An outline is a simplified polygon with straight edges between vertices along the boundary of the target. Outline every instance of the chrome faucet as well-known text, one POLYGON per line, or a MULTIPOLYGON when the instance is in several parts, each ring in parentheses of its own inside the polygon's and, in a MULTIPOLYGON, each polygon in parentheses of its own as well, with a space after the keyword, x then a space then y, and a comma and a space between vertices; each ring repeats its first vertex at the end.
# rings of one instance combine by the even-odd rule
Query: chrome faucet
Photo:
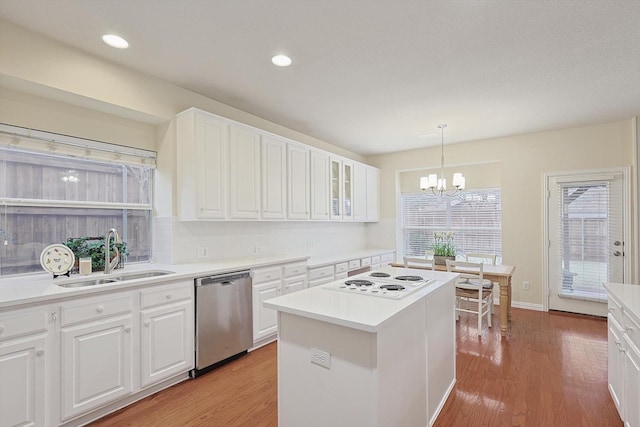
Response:
POLYGON ((105 239, 105 253, 104 274, 110 274, 119 262, 120 258, 120 253, 118 248, 115 244, 122 244, 122 239, 118 232, 115 228, 111 228, 108 232, 105 239), (111 261, 110 252, 110 242, 112 236, 114 240, 114 246, 115 255, 111 261))

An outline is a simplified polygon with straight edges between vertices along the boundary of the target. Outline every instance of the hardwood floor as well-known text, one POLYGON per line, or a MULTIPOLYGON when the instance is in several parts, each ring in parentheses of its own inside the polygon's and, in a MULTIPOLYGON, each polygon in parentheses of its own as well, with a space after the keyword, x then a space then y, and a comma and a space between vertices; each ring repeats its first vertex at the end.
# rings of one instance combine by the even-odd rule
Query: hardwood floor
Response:
MULTIPOLYGON (((457 326, 457 384, 433 427, 472 426, 506 426, 559 427, 566 426, 621 427, 621 422, 607 388, 607 328, 605 319, 558 313, 550 313, 513 309, 513 321, 508 337, 501 340, 499 327, 488 328, 485 323, 483 336, 478 338, 474 315, 461 316, 457 326)), ((196 379, 184 382, 154 395, 96 422, 91 426, 225 426, 277 426, 276 344, 272 343, 196 379)), ((494 325, 498 324, 498 315, 494 313, 494 325)))

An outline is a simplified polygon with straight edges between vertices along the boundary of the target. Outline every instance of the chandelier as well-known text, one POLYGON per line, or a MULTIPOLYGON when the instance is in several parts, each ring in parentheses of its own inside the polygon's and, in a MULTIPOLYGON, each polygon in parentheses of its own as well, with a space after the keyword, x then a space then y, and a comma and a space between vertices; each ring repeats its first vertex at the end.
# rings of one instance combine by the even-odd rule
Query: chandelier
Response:
POLYGON ((424 191, 431 190, 433 195, 444 196, 442 195, 451 196, 455 195, 465 189, 465 177, 460 173, 454 173, 453 175, 452 184, 453 188, 447 191, 447 183, 444 177, 444 129, 448 126, 445 124, 441 124, 437 126, 441 129, 441 164, 440 177, 436 174, 430 174, 427 176, 420 178, 420 188, 424 191))

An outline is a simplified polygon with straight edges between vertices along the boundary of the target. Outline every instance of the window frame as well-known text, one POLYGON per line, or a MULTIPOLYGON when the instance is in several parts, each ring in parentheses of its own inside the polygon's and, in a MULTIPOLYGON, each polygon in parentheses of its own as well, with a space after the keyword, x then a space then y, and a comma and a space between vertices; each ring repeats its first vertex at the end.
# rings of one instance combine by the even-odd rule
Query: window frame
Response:
MULTIPOLYGON (((465 190, 453 197, 445 196, 441 197, 422 192, 409 192, 401 193, 399 205, 400 212, 399 229, 400 256, 424 256, 433 241, 433 232, 450 231, 454 233, 454 243, 457 259, 463 259, 465 253, 496 253, 496 263, 502 263, 502 215, 501 190, 498 186, 490 188, 465 190), (498 227, 483 227, 471 225, 462 226, 455 223, 455 207, 465 202, 480 202, 494 196, 500 209, 497 209, 498 227), (436 206, 442 211, 444 205, 444 222, 437 223, 438 219, 430 210, 432 223, 423 225, 407 224, 408 218, 412 213, 406 212, 406 203, 409 203, 409 197, 424 202, 423 209, 436 206), (469 243, 473 239, 485 241, 484 245, 474 246, 469 243), (416 237, 411 244, 406 240, 412 235, 416 237), (411 250, 410 245, 421 246, 419 250, 411 250), (482 237, 488 234, 495 237, 482 237)), ((486 215, 481 217, 487 219, 486 215)))

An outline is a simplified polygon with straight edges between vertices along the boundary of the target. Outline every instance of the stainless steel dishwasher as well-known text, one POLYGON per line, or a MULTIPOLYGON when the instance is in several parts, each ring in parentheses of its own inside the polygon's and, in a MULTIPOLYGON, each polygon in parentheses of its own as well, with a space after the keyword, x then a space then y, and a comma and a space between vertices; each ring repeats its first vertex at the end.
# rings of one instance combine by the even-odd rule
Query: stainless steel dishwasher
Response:
POLYGON ((207 371, 226 359, 246 353, 253 343, 252 292, 252 284, 249 270, 199 278, 195 279, 196 312, 195 319, 195 368, 191 373, 192 378, 207 371))

